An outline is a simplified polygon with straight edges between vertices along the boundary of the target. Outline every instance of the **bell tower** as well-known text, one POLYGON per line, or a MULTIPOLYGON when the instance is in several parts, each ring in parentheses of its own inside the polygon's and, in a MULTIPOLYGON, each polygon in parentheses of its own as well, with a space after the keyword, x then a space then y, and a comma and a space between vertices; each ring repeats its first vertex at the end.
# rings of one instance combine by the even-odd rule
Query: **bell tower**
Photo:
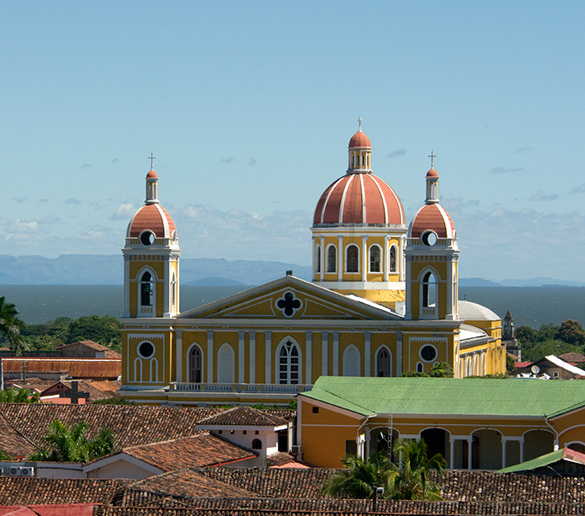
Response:
POLYGON ((440 205, 438 195, 438 173, 431 167, 426 176, 426 198, 424 206, 420 208, 410 225, 405 252, 407 281, 406 290, 406 318, 418 320, 423 319, 441 319, 454 320, 458 319, 458 262, 459 252, 455 227, 451 218, 444 208, 440 205))
POLYGON ((179 312, 179 261, 180 251, 175 224, 168 212, 160 205, 158 198, 158 176, 152 168, 146 175, 146 197, 144 205, 138 210, 128 225, 123 251, 124 261, 124 318, 175 317, 179 312))

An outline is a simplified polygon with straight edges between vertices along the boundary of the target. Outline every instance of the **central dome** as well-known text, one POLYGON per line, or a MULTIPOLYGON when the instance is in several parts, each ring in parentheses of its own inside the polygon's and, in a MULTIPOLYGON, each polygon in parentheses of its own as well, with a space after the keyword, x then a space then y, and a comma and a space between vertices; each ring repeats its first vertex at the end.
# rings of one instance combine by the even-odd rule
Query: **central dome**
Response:
POLYGON ((343 224, 354 225, 373 224, 378 225, 405 224, 404 210, 398 196, 391 187, 382 180, 371 173, 365 174, 348 174, 340 178, 329 186, 318 201, 314 216, 314 225, 329 224, 343 224))

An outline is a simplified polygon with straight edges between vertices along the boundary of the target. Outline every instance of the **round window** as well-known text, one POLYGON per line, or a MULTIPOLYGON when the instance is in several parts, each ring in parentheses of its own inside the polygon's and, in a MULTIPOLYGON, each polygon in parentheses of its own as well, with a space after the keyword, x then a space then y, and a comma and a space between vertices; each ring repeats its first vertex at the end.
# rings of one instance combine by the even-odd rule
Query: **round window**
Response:
POLYGON ((142 342, 138 347, 138 353, 141 357, 146 359, 151 358, 154 354, 155 349, 152 343, 148 342, 142 342))
POLYGON ((421 348, 420 352, 420 356, 424 361, 429 362, 435 360, 437 357, 437 351, 435 347, 431 345, 426 345, 421 348))
POLYGON ((154 243, 155 236, 153 232, 146 230, 148 231, 143 231, 140 235, 140 240, 143 245, 148 246, 154 243))
POLYGON ((433 231, 428 231, 424 232, 421 237, 421 240, 424 245, 428 246, 432 246, 436 244, 438 239, 438 238, 437 234, 433 231))

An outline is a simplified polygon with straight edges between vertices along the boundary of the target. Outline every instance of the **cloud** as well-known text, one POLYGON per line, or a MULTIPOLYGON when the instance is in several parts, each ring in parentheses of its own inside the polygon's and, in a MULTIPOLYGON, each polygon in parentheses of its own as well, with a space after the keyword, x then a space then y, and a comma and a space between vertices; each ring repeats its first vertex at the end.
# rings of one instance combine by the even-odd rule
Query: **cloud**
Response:
POLYGON ((48 198, 42 198, 41 200, 40 198, 38 202, 42 203, 46 203, 48 202, 48 198))
POLYGON ((490 171, 490 173, 495 174, 502 174, 515 173, 524 171, 524 168, 508 168, 501 166, 496 166, 498 167, 493 167, 490 171))
POLYGON ((519 147, 515 149, 514 154, 518 154, 532 151, 532 147, 519 147))
POLYGON ((407 154, 406 148, 402 147, 390 153, 385 155, 385 157, 391 158, 403 156, 407 154))
POLYGON ((111 216, 110 219, 113 220, 122 220, 120 219, 126 220, 132 217, 136 211, 136 209, 133 204, 129 203, 122 203, 111 216))
POLYGON ((257 162, 255 158, 253 157, 251 157, 248 162, 248 166, 255 166, 257 162))
POLYGON ((82 204, 82 201, 76 199, 70 198, 69 198, 64 201, 64 204, 69 205, 77 205, 82 204))
POLYGON ((20 204, 26 201, 27 199, 23 197, 15 197, 11 198, 11 200, 19 204, 20 204))
POLYGON ((93 168, 91 164, 85 163, 87 164, 83 164, 80 166, 80 170, 81 169, 93 168))
POLYGON ((234 160, 235 162, 235 158, 231 156, 226 156, 228 157, 223 157, 218 161, 218 165, 222 165, 231 164, 234 160))
POLYGON ((119 162, 119 158, 115 157, 114 159, 113 157, 111 164, 113 165, 117 165, 119 162))
POLYGON ((12 224, 12 221, 10 219, 4 218, 0 218, 0 225, 7 225, 12 224))
POLYGON ((18 233, 29 233, 36 232, 38 228, 38 222, 34 219, 18 219, 10 228, 9 233, 17 234, 18 233))
POLYGON ((582 184, 582 185, 574 187, 570 190, 569 194, 580 193, 585 193, 585 183, 582 184))
POLYGON ((38 224, 43 225, 50 225, 63 224, 63 223, 62 219, 56 216, 48 216, 38 221, 38 224))
POLYGON ((544 202, 553 201, 557 199, 559 195, 555 194, 546 194, 542 191, 539 191, 531 196, 530 199, 531 201, 544 202))

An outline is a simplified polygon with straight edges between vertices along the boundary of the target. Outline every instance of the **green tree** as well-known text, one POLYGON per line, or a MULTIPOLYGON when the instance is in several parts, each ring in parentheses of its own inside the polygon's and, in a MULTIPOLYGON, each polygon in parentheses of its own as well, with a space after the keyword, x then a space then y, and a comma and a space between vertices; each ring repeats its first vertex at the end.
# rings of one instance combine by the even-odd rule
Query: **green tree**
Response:
POLYGON ((21 330, 26 326, 18 317, 18 312, 13 304, 5 302, 5 297, 0 297, 0 337, 9 344, 9 346, 16 355, 20 355, 26 344, 21 335, 21 330))
POLYGON ((448 363, 444 362, 437 362, 432 367, 430 376, 432 377, 449 378, 453 378, 454 374, 453 368, 448 363))
POLYGON ((390 492, 387 497, 393 499, 418 500, 441 500, 440 489, 437 483, 428 479, 431 471, 442 474, 445 466, 445 460, 439 453, 428 459, 427 446, 423 438, 418 441, 400 439, 394 447, 394 455, 401 457, 399 465, 394 465, 390 476, 391 486, 390 492))
POLYGON ((108 428, 102 428, 97 436, 93 439, 88 439, 86 435, 89 426, 85 422, 73 424, 70 428, 58 420, 54 420, 49 427, 49 432, 43 439, 44 446, 40 447, 28 459, 32 461, 73 462, 80 462, 84 463, 114 452, 115 447, 115 440, 113 432, 108 428))
POLYGON ((398 440, 394 448, 394 455, 402 457, 398 464, 393 463, 383 456, 372 457, 365 461, 359 457, 349 456, 342 460, 345 468, 337 471, 324 484, 323 493, 330 496, 342 495, 352 498, 372 498, 377 487, 384 487, 383 498, 394 499, 423 500, 441 500, 440 490, 436 482, 429 479, 429 474, 433 471, 441 475, 446 464, 444 459, 439 453, 428 459, 426 443, 421 439, 420 441, 406 440, 398 440))
POLYGON ((565 320, 558 329, 555 334, 555 338, 569 344, 573 344, 579 346, 585 345, 585 331, 580 323, 574 320, 565 320))
POLYGON ((0 391, 0 403, 36 403, 40 402, 40 396, 38 393, 34 393, 32 396, 29 390, 25 388, 18 389, 10 387, 5 390, 0 391))
POLYGON ((507 353, 506 358, 506 371, 507 375, 512 375, 516 374, 516 367, 514 359, 509 355, 507 353))
POLYGON ((91 340, 119 351, 121 347, 121 325, 117 318, 113 316, 107 315, 100 317, 96 315, 90 316, 83 316, 70 323, 67 336, 66 343, 71 343, 82 340, 91 340))
POLYGON ((330 496, 342 495, 352 498, 372 498, 377 487, 384 487, 384 492, 387 493, 391 486, 389 481, 391 470, 388 462, 385 458, 379 457, 377 461, 373 455, 367 460, 350 455, 341 460, 346 468, 336 471, 325 483, 323 489, 323 494, 330 496))

